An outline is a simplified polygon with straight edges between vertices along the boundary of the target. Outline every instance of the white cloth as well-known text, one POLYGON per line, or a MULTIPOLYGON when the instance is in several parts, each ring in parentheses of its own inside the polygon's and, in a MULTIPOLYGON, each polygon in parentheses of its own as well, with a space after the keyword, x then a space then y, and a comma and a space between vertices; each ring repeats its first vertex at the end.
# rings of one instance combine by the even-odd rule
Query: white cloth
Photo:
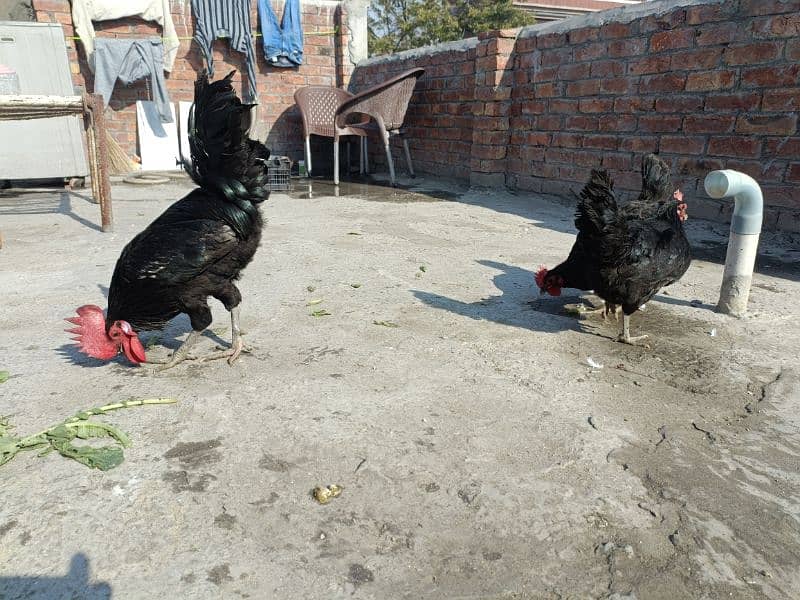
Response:
POLYGON ((92 21, 101 21, 117 19, 130 16, 138 16, 145 20, 156 21, 163 29, 164 70, 168 72, 172 70, 180 42, 177 35, 172 18, 169 0, 72 0, 72 18, 76 33, 80 38, 84 46, 91 67, 94 68, 93 56, 95 31, 92 21))

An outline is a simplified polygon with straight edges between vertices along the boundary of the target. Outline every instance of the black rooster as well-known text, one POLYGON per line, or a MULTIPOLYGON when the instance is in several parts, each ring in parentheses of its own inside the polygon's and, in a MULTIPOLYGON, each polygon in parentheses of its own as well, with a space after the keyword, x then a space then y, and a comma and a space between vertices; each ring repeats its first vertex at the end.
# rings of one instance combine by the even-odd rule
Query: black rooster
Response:
MULTIPOLYGON (((541 292, 556 296, 561 295, 561 288, 570 288, 587 291, 596 289, 598 283, 599 257, 596 241, 591 239, 589 234, 578 227, 576 214, 577 237, 566 260, 554 268, 549 270, 543 265, 535 275, 536 282, 541 292)), ((639 196, 620 209, 625 218, 639 219, 648 214, 652 214, 670 198, 671 187, 670 170, 668 165, 656 155, 649 154, 642 157, 642 188, 639 196)), ((605 302, 604 306, 597 310, 602 312, 604 318, 609 314, 616 314, 617 307, 605 302)), ((581 193, 581 197, 587 193, 591 193, 590 188, 594 185, 591 181, 581 193)))
POLYGON ((687 216, 682 192, 674 191, 673 200, 662 202, 651 212, 639 218, 627 214, 617 206, 612 180, 606 171, 592 170, 590 181, 584 189, 577 209, 576 224, 580 232, 592 241, 592 251, 597 253, 598 266, 597 275, 593 283, 595 293, 608 304, 621 305, 623 313, 623 328, 618 340, 631 345, 648 336, 630 337, 629 317, 662 288, 680 279, 689 267, 691 260, 690 247, 682 226, 687 216))
POLYGON ((206 72, 201 72, 196 80, 194 103, 189 120, 189 138, 192 162, 185 169, 199 187, 174 204, 127 244, 117 262, 109 289, 107 316, 98 306, 88 305, 78 308, 78 316, 67 320, 77 326, 69 331, 74 334, 81 350, 90 356, 109 360, 121 351, 135 364, 148 362, 136 331, 161 329, 172 319, 183 312, 189 316, 193 330, 178 350, 156 370, 167 369, 186 359, 191 348, 213 320, 207 301, 210 296, 219 300, 231 314, 232 344, 230 349, 203 358, 208 359, 227 357, 229 364, 236 360, 243 348, 239 323, 240 292, 234 283, 254 256, 261 237, 262 219, 257 205, 269 197, 266 161, 270 151, 260 142, 249 139, 246 133, 252 106, 241 103, 231 84, 233 72, 223 79, 209 83, 206 72))

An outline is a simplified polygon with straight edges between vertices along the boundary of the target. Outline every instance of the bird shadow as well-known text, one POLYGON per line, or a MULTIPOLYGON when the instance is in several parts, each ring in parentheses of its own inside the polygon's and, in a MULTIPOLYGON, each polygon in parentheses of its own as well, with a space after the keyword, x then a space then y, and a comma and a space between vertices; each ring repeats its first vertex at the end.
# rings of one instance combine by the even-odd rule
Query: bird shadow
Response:
POLYGON ((584 327, 580 321, 565 314, 565 306, 572 297, 568 296, 552 297, 539 297, 534 282, 534 273, 526 269, 500 262, 489 260, 477 260, 478 264, 499 271, 493 278, 493 283, 501 293, 470 303, 429 292, 418 290, 411 290, 412 294, 427 305, 467 317, 471 319, 489 321, 505 325, 532 330, 552 333, 567 330, 583 331, 584 327))
POLYGON ((0 598, 26 598, 34 600, 54 600, 62 598, 80 598, 84 600, 111 600, 113 588, 110 583, 103 581, 92 581, 89 558, 84 553, 77 553, 71 558, 69 570, 65 576, 30 576, 16 575, 0 577, 0 598))
POLYGON ((672 305, 689 307, 712 311, 716 311, 716 306, 711 304, 705 303, 697 299, 689 300, 676 298, 662 294, 658 294, 651 300, 658 302, 672 305))

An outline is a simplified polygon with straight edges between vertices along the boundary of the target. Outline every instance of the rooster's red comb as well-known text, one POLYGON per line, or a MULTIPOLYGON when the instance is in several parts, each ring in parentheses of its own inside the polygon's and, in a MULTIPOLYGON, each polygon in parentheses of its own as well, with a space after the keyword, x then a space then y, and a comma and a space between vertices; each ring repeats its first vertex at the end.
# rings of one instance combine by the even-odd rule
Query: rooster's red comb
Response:
POLYGON ((78 316, 64 319, 77 327, 64 330, 77 336, 72 338, 83 353, 96 358, 105 359, 113 358, 118 353, 118 347, 107 335, 105 327, 105 317, 102 309, 95 305, 83 305, 76 310, 78 316))

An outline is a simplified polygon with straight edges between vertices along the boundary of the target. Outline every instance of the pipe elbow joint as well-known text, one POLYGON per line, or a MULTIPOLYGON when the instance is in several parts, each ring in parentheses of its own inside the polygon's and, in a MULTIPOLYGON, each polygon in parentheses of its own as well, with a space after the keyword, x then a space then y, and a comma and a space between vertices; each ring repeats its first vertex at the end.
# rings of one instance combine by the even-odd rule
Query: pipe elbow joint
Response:
POLYGON ((735 202, 731 225, 731 230, 735 233, 745 235, 758 235, 761 230, 763 215, 763 196, 760 186, 752 177, 735 170, 719 170, 710 172, 705 178, 704 187, 710 197, 717 199, 734 196, 735 202))

